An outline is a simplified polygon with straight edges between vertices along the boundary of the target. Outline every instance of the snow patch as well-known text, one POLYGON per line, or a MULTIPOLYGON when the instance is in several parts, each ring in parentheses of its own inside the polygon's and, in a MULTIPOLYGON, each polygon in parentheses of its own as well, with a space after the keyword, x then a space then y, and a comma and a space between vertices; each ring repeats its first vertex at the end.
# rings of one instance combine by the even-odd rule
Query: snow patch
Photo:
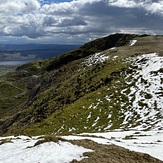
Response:
POLYGON ((130 40, 129 45, 130 46, 132 46, 136 44, 137 40, 130 40))
POLYGON ((93 127, 97 125, 98 121, 100 118, 98 116, 95 120, 93 125, 91 126, 93 127))
MULTIPOLYGON (((19 137, 20 138, 16 138, 12 139, 12 143, 8 143, 1 145, 0 146, 0 156, 1 154, 0 161, 2 163, 39 163, 37 162, 44 163, 50 163, 54 162, 57 163, 70 162, 74 159, 78 160, 79 161, 83 159, 83 153, 88 152, 92 152, 92 150, 83 148, 76 145, 74 145, 68 142, 61 142, 61 141, 57 143, 50 142, 38 145, 38 146, 30 148, 26 147, 32 146, 37 142, 36 138, 30 138, 26 139, 19 137)), ((0 140, 5 139, 0 137, 0 140)))
POLYGON ((116 48, 117 47, 113 47, 108 50, 115 50, 116 48))
POLYGON ((100 53, 96 53, 92 55, 83 62, 82 64, 86 66, 91 66, 95 64, 104 62, 108 60, 109 58, 109 56, 104 55, 106 54, 100 53))
POLYGON ((87 118, 88 119, 90 119, 92 115, 92 113, 90 112, 87 118))

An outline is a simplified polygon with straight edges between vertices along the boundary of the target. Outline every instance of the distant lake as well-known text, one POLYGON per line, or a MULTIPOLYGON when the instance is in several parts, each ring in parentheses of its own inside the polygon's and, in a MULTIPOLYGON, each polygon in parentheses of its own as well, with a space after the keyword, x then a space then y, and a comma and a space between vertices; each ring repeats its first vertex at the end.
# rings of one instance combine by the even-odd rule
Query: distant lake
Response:
POLYGON ((11 66, 22 65, 31 61, 0 61, 0 66, 11 66))

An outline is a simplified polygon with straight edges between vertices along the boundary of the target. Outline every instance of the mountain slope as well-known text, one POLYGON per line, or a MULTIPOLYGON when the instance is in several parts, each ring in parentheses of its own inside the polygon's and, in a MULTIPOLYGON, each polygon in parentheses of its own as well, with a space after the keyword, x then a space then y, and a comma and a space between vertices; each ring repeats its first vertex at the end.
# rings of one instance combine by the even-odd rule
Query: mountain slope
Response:
POLYGON ((124 34, 115 34, 91 42, 84 45, 78 49, 60 56, 47 60, 30 63, 17 68, 14 72, 10 73, 0 78, 0 123, 1 135, 6 134, 29 134, 33 135, 44 134, 66 134, 88 132, 102 132, 117 129, 127 130, 132 129, 148 130, 152 128, 162 130, 163 109, 162 105, 163 101, 163 97, 162 93, 163 87, 163 51, 162 46, 163 40, 163 36, 143 36, 124 34))

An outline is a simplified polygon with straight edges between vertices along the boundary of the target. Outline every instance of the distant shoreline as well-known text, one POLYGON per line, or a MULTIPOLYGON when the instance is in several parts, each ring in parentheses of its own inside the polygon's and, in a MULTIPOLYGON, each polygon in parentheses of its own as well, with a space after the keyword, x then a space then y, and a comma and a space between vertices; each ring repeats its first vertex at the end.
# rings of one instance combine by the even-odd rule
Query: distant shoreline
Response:
POLYGON ((20 61, 0 61, 0 66, 14 66, 19 65, 17 66, 22 65, 24 64, 32 61, 28 60, 24 61, 18 60, 20 61))

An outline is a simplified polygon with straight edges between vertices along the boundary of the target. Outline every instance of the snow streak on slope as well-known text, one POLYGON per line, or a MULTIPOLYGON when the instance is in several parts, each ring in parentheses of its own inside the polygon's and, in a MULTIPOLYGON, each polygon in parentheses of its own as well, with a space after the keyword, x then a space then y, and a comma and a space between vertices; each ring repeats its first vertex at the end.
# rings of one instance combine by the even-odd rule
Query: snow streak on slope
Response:
POLYGON ((126 117, 125 116, 124 124, 129 122, 127 121, 135 116, 134 115, 139 118, 135 121, 134 128, 137 129, 151 129, 149 128, 158 129, 163 129, 163 57, 159 57, 156 53, 152 53, 150 54, 146 54, 139 56, 135 57, 133 67, 135 67, 134 70, 133 74, 127 76, 128 82, 125 83, 128 84, 130 88, 130 93, 125 95, 128 95, 129 100, 131 104, 131 108, 125 113, 126 117))
POLYGON ((46 163, 57 163, 70 162, 74 159, 81 160, 85 157, 81 156, 86 152, 92 152, 92 150, 86 149, 85 148, 74 145, 68 142, 64 142, 60 141, 58 143, 50 142, 42 144, 39 145, 34 147, 29 147, 32 146, 38 141, 37 137, 35 137, 31 138, 23 136, 19 136, 21 137, 9 137, 1 138, 0 136, 0 144, 1 144, 2 139, 7 139, 11 141, 11 142, 0 145, 0 158, 0 163, 46 163))
POLYGON ((137 40, 130 40, 129 45, 130 46, 132 46, 136 44, 137 40))

